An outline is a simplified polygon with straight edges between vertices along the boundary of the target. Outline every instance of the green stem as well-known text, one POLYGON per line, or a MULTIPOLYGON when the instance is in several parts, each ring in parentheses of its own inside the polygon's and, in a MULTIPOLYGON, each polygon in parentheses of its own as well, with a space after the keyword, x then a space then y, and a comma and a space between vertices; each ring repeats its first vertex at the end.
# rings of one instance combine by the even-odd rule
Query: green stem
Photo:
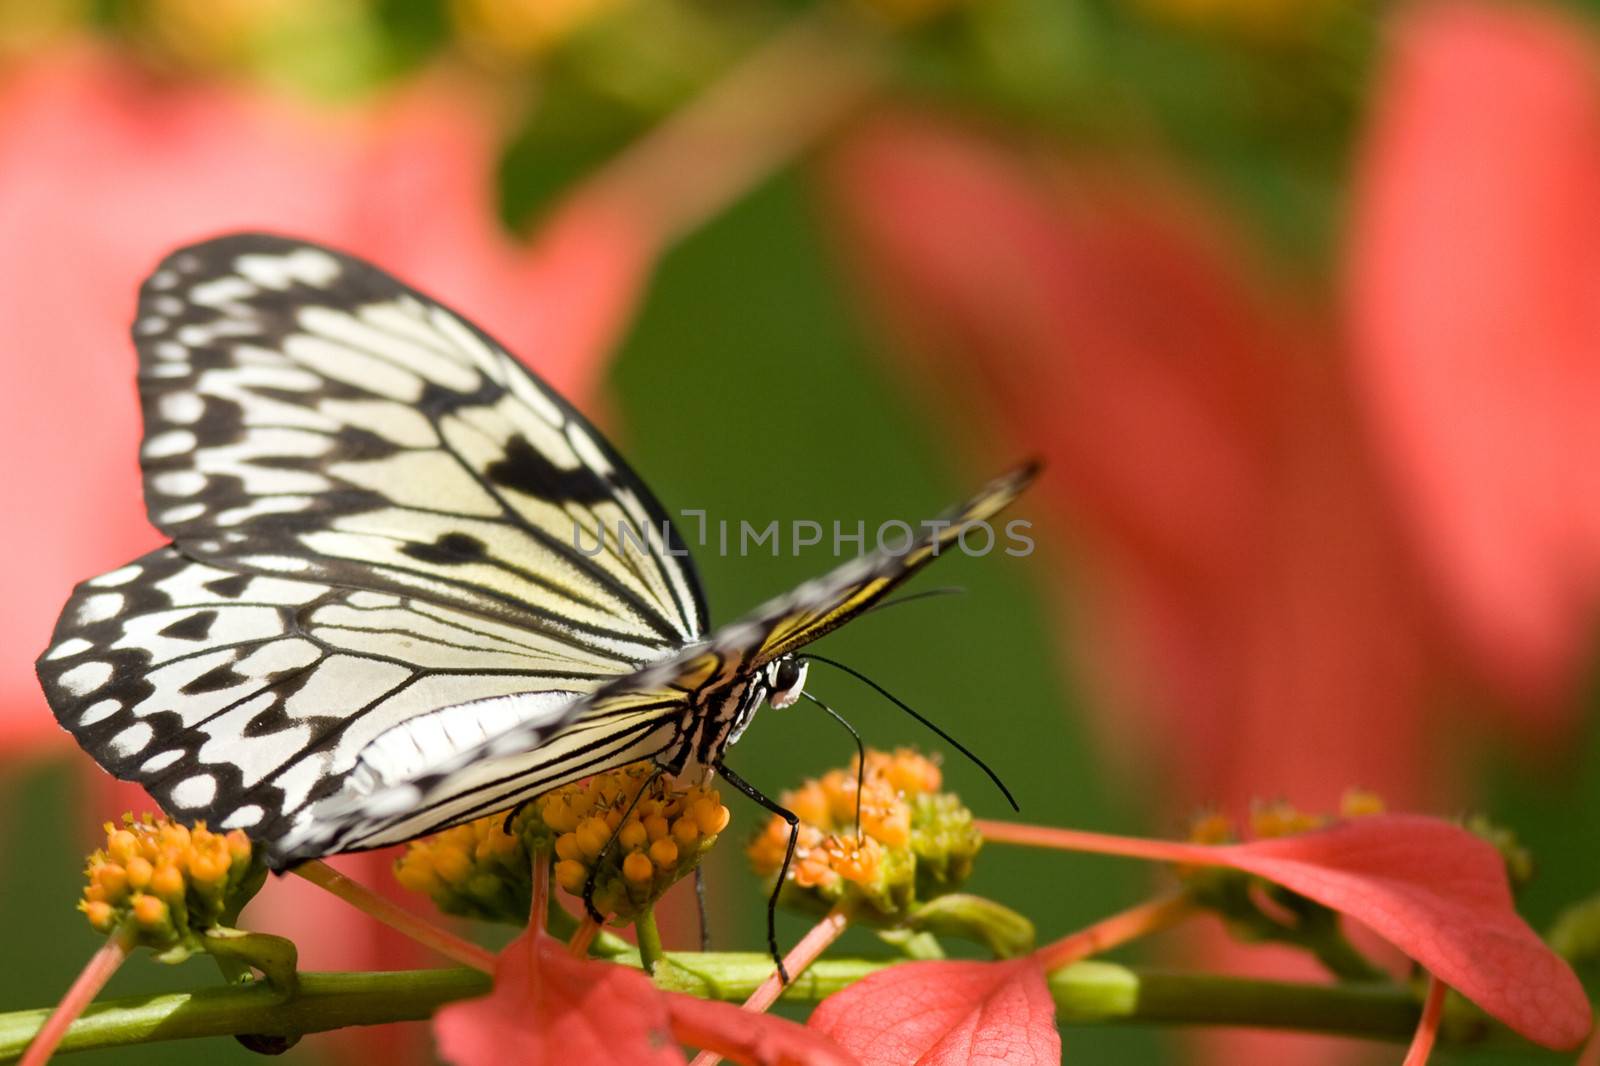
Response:
POLYGON ((636 918, 634 923, 638 941, 638 948, 644 970, 653 975, 656 971, 658 963, 664 958, 664 950, 654 913, 653 907, 648 907, 636 918))
MULTIPOLYGON (((63 1051, 242 1033, 290 1036, 351 1026, 424 1019, 447 1002, 485 994, 491 985, 488 975, 466 968, 382 973, 301 973, 298 995, 287 1001, 265 984, 106 1001, 90 1008, 67 1032, 60 1046, 63 1051)), ((1094 960, 1062 968, 1047 979, 1063 1024, 1125 1023, 1230 1025, 1304 1031, 1406 1042, 1416 1028, 1421 1009, 1413 990, 1394 984, 1316 985, 1144 970, 1094 960)), ((659 967, 656 984, 667 989, 730 1001, 744 1001, 771 973, 771 959, 763 953, 672 953, 672 966, 659 967)), ((891 963, 877 959, 818 959, 784 991, 785 999, 814 1002, 891 963)), ((1440 1038, 1449 1044, 1492 1043, 1529 1047, 1467 1006, 1452 999, 1440 1038)), ((48 1010, 0 1013, 0 1063, 15 1060, 44 1020, 48 1010)), ((622 959, 637 966, 637 955, 622 959)))

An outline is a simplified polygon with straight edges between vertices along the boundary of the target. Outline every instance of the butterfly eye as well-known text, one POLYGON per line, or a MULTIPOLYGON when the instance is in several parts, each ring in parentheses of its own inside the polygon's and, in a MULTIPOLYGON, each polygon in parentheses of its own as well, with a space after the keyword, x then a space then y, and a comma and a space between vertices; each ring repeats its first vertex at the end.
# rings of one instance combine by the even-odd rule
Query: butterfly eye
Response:
POLYGON ((771 691, 768 702, 777 710, 791 705, 798 699, 804 683, 806 671, 803 665, 790 658, 785 658, 776 663, 770 677, 771 691))

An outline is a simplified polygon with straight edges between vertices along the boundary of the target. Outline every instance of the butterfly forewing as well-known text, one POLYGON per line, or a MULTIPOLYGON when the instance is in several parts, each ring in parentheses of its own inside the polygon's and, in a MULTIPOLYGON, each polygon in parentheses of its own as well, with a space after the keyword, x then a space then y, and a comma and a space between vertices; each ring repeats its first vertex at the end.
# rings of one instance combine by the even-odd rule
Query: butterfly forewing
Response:
POLYGON ((153 521, 191 557, 239 568, 419 595, 521 625, 551 628, 642 661, 679 646, 704 630, 704 602, 691 565, 659 504, 592 426, 489 338, 450 311, 368 265, 325 249, 274 237, 238 235, 173 254, 144 284, 135 328, 146 430, 142 453, 147 501, 153 521), (640 542, 675 550, 638 551, 640 542))
MULTIPOLYGON (((704 628, 703 594, 662 508, 599 434, 573 409, 476 328, 380 271, 328 249, 280 238, 244 234, 185 249, 168 258, 143 286, 135 328, 146 429, 142 458, 150 516, 176 543, 77 588, 39 665, 40 679, 61 723, 112 773, 144 783, 171 812, 277 838, 315 802, 341 792, 365 748, 394 775, 416 774, 515 725, 539 738, 557 731, 580 696, 692 641, 704 628)), ((649 731, 613 722, 631 743, 649 731)))

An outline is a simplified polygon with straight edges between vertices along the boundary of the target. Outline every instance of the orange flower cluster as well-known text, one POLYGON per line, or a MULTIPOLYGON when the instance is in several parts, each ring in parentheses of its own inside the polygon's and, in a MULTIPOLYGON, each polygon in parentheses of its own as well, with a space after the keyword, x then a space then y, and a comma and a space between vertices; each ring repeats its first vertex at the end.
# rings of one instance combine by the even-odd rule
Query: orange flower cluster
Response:
MULTIPOLYGON (((971 823, 971 815, 954 796, 939 793, 943 777, 935 762, 907 748, 888 753, 869 750, 858 787, 858 766, 834 770, 782 795, 781 802, 800 818, 797 845, 783 899, 807 909, 827 908, 847 898, 866 917, 889 918, 903 913, 915 900, 947 889, 964 877, 981 842, 971 823)), ((789 838, 788 823, 774 815, 746 849, 755 872, 771 877, 781 869, 789 838)))
POLYGON ((490 921, 525 922, 531 900, 531 858, 525 838, 533 820, 531 809, 524 809, 513 820, 510 833, 506 831, 504 813, 483 817, 413 842, 395 864, 395 877, 405 888, 427 895, 446 913, 490 921))
POLYGON ((525 921, 531 891, 530 868, 532 850, 554 851, 554 881, 569 894, 580 897, 593 872, 596 909, 621 921, 632 920, 680 878, 691 872, 730 821, 730 813, 715 790, 703 785, 675 792, 649 763, 639 763, 551 791, 518 813, 508 834, 503 814, 482 818, 413 843, 396 865, 396 876, 405 887, 428 894, 443 911, 492 920, 525 921))
POLYGON ((106 934, 126 925, 135 930, 141 943, 158 948, 170 948, 217 924, 259 887, 264 873, 252 863, 252 846, 242 830, 214 834, 201 823, 192 828, 147 814, 138 819, 124 814, 122 827, 105 822, 106 844, 90 856, 86 866, 87 883, 79 907, 94 928, 106 934))
POLYGON ((580 897, 593 871, 596 887, 595 908, 624 922, 635 916, 681 878, 691 872, 729 822, 731 816, 716 790, 702 784, 677 793, 647 764, 637 764, 549 793, 538 802, 541 821, 555 834, 555 880, 565 891, 580 897))
MULTIPOLYGON (((1249 827, 1251 839, 1261 839, 1294 835, 1325 827, 1333 820, 1331 816, 1301 811, 1284 800, 1254 803, 1250 812, 1249 827)), ((1195 843, 1214 844, 1232 843, 1239 839, 1232 821, 1225 816, 1215 812, 1208 812, 1199 816, 1191 823, 1189 839, 1195 843)), ((1384 813, 1385 805, 1381 797, 1369 790, 1349 789, 1342 796, 1337 818, 1349 819, 1384 813)))

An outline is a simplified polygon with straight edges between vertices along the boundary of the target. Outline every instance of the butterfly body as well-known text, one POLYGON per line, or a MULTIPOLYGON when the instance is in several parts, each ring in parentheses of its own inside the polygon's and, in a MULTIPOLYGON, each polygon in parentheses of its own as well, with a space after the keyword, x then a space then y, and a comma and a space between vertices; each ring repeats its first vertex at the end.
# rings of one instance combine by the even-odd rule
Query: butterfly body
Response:
POLYGON ((134 331, 146 432, 140 456, 151 519, 174 543, 74 589, 37 671, 57 719, 108 772, 143 784, 173 816, 247 831, 279 869, 319 855, 387 845, 516 805, 563 783, 645 758, 676 776, 732 775, 721 759, 763 705, 788 706, 804 690, 805 670, 795 651, 871 607, 954 540, 961 523, 987 519, 1017 495, 1033 473, 1027 468, 992 483, 901 554, 869 553, 715 631, 691 559, 665 511, 626 463, 577 411, 474 325, 372 266, 333 250, 286 238, 244 233, 185 248, 164 260, 143 287, 134 331))

